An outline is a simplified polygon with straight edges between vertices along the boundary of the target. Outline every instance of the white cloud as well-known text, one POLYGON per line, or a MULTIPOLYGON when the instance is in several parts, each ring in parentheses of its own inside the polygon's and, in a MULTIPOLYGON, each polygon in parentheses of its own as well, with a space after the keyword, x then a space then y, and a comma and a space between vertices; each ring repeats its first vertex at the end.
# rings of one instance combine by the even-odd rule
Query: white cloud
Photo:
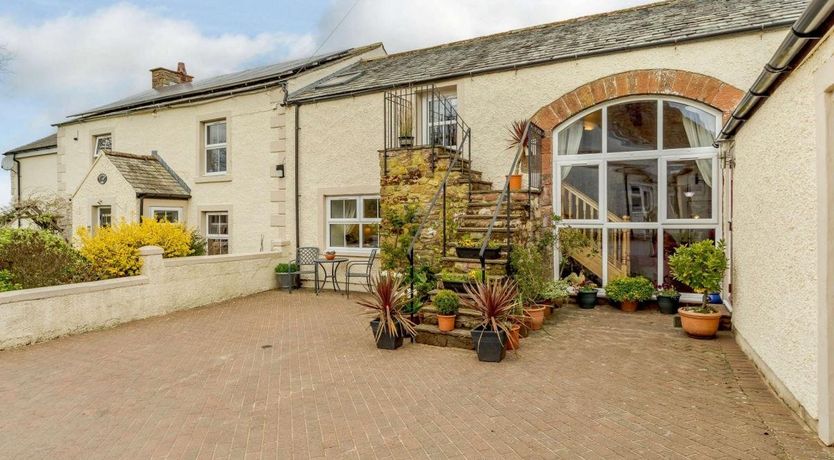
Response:
MULTIPOLYGON (((326 49, 335 49, 372 42, 383 41, 388 52, 396 52, 485 35, 519 28, 648 3, 653 0, 599 0, 591 2, 584 0, 454 0, 423 0, 419 1, 399 0, 360 0, 356 7, 327 44, 326 49)), ((326 35, 344 15, 355 0, 334 0, 329 10, 320 23, 319 35, 326 35)))
POLYGON ((5 80, 7 92, 18 95, 30 94, 39 98, 49 97, 54 101, 49 115, 58 117, 57 121, 70 112, 113 100, 150 87, 150 67, 175 67, 178 61, 186 62, 189 73, 199 78, 238 70, 253 60, 273 55, 272 61, 304 55, 312 52, 313 40, 310 35, 295 35, 280 32, 250 36, 241 34, 205 35, 192 22, 168 19, 151 10, 145 10, 128 3, 120 3, 97 11, 87 16, 63 16, 32 25, 20 25, 8 18, 0 17, 0 40, 14 56, 5 80))

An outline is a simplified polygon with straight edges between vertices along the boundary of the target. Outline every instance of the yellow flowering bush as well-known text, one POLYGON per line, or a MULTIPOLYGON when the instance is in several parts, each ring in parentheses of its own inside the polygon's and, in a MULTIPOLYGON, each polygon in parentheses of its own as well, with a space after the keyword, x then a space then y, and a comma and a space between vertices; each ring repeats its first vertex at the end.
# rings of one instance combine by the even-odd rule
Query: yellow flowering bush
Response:
POLYGON ((157 221, 153 219, 144 219, 141 223, 122 221, 112 227, 98 228, 92 236, 85 228, 79 229, 80 253, 90 262, 97 277, 101 279, 138 275, 142 267, 142 261, 139 255, 139 248, 143 246, 160 246, 163 250, 163 258, 188 256, 191 251, 192 234, 184 225, 157 221))

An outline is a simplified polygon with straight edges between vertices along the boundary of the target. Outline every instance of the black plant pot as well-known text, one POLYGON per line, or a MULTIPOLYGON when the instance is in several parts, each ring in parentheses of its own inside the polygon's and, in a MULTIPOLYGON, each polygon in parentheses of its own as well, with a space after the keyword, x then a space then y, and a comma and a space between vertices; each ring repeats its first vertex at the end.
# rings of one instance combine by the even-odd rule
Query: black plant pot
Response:
POLYGON ((412 147, 413 146, 414 138, 413 136, 399 136, 398 140, 399 142, 399 146, 402 148, 412 147))
MULTIPOLYGON (((474 247, 456 247, 455 249, 457 257, 461 258, 472 259, 479 259, 480 248, 474 247)), ((485 260, 494 260, 500 257, 500 248, 487 248, 484 253, 485 260)))
POLYGON ((440 280, 444 289, 447 289, 457 293, 465 293, 466 291, 465 286, 470 283, 467 282, 451 281, 440 280))
POLYGON ((479 361, 488 362, 499 362, 504 359, 506 352, 506 347, 507 339, 506 332, 502 330, 496 332, 490 329, 486 329, 482 326, 471 330, 471 335, 475 349, 476 349, 479 361))
POLYGON ((657 296, 657 301, 660 312, 664 314, 676 314, 679 307, 680 294, 674 297, 670 296, 657 296))
POLYGON ((300 287, 300 274, 284 273, 277 273, 278 277, 279 287, 282 290, 288 290, 291 288, 295 289, 300 287))
POLYGON ((597 295, 597 291, 589 292, 583 292, 579 291, 576 296, 577 302, 579 307, 583 309, 593 309, 596 304, 597 295))
MULTIPOLYGON (((403 344, 403 334, 402 328, 398 326, 396 336, 392 336, 388 330, 384 329, 380 337, 376 342, 377 348, 381 349, 394 350, 402 346, 403 344)), ((380 326, 380 319, 374 319, 370 323, 372 329, 373 337, 376 338, 377 331, 380 326)))

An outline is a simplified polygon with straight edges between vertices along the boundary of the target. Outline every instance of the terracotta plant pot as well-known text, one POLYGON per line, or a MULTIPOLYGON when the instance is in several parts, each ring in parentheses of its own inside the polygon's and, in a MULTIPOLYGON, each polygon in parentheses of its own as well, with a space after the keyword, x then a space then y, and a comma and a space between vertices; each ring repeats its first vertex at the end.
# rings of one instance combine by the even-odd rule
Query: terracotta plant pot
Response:
POLYGON ((331 260, 335 259, 336 255, 336 253, 334 252, 332 253, 325 253, 324 256, 326 260, 331 260))
POLYGON ((637 312, 638 302, 634 300, 625 300, 621 302, 620 307, 623 312, 637 312))
POLYGON ((532 330, 537 330, 541 329, 544 321, 545 315, 544 311, 547 307, 545 306, 538 305, 534 306, 525 308, 526 311, 530 318, 531 322, 531 326, 532 330))
POLYGON ((438 325, 438 329, 443 332, 447 332, 451 331, 455 329, 455 323, 456 315, 439 315, 438 313, 437 317, 438 325))
POLYGON ((510 191, 517 191, 521 190, 522 186, 522 176, 520 175, 510 175, 509 177, 508 175, 509 187, 510 191))
POLYGON ((520 333, 521 327, 519 324, 515 324, 510 328, 510 333, 507 338, 507 350, 516 350, 520 348, 520 333))
POLYGON ((718 330, 721 316, 721 312, 709 313, 699 313, 688 311, 684 307, 677 309, 680 316, 683 329, 689 336, 697 338, 714 338, 718 330))

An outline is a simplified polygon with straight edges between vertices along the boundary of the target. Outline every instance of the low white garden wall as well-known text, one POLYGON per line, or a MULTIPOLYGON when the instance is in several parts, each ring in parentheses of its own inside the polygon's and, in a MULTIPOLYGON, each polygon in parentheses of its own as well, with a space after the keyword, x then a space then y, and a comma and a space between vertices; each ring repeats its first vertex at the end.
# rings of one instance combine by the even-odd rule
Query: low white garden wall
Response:
POLYGON ((273 267, 287 257, 279 252, 163 259, 161 247, 142 247, 140 252, 144 262, 141 276, 0 293, 0 349, 33 343, 71 334, 108 327, 130 321, 164 314, 276 288, 277 283, 273 267))

